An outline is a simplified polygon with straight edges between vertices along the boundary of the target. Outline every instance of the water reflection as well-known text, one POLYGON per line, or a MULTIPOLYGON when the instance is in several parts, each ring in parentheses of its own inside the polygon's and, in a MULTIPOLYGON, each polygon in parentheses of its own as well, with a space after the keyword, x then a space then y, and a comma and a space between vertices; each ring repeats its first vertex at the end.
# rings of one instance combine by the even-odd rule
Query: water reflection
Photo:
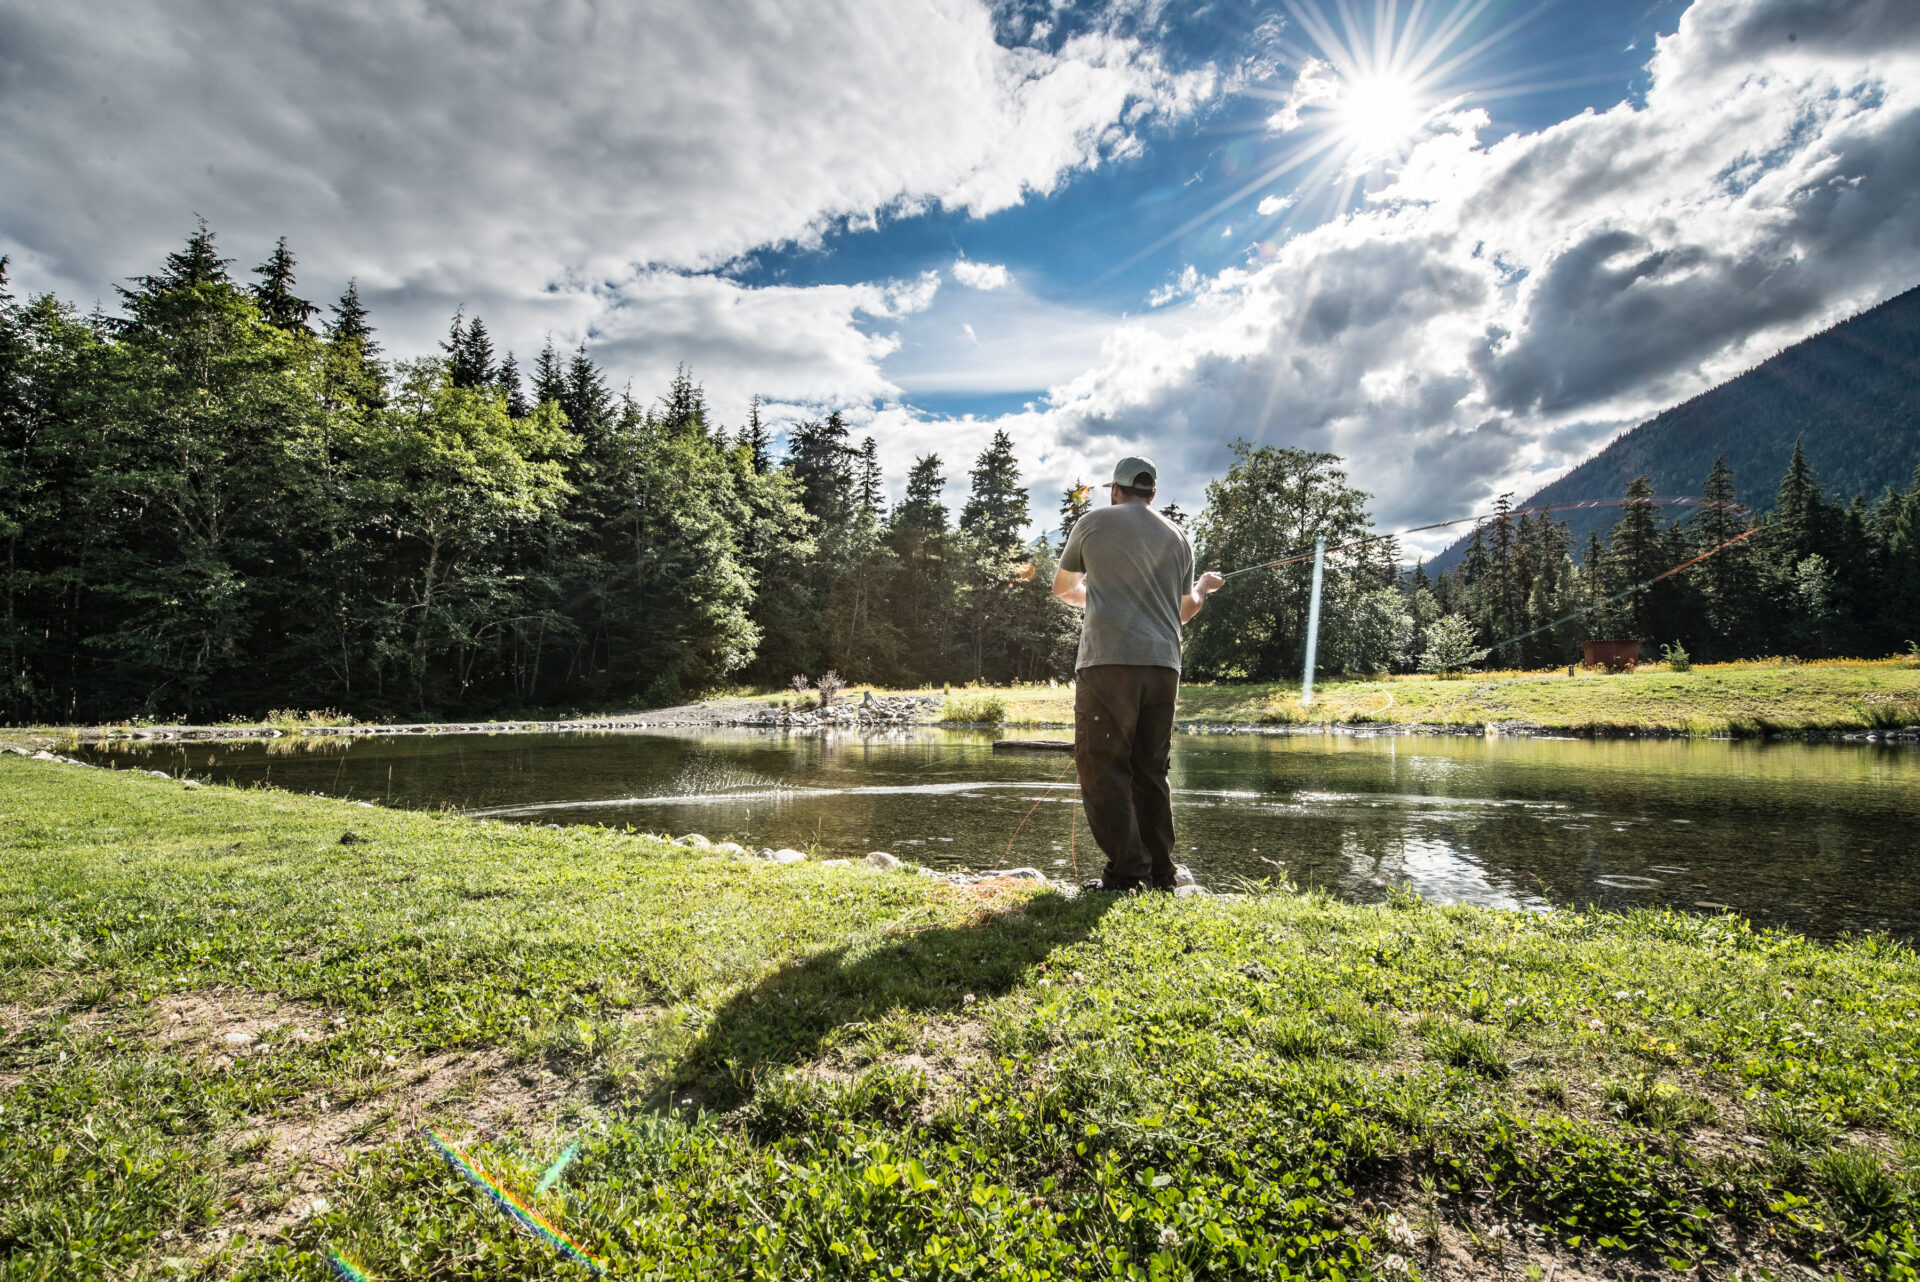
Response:
MULTIPOLYGON (((1714 910, 1721 904, 1757 919, 1822 933, 1875 929, 1920 934, 1920 882, 1912 834, 1920 830, 1920 753, 1895 748, 1648 740, 1181 736, 1172 767, 1182 859, 1215 887, 1277 876, 1358 898, 1377 898, 1402 881, 1430 898, 1537 910, 1557 904, 1656 905, 1714 910)), ((1065 757, 991 755, 989 735, 942 731, 790 738, 742 729, 611 734, 406 736, 262 743, 115 746, 97 759, 317 792, 538 822, 595 823, 853 855, 880 848, 937 867, 1037 866, 1061 876, 1098 872, 1065 757)))

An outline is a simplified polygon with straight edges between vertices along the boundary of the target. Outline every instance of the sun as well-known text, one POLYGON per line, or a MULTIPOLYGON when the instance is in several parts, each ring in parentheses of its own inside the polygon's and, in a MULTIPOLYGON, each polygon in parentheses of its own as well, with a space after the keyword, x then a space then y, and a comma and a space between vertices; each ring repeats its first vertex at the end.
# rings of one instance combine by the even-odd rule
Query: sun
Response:
POLYGON ((1341 80, 1330 104, 1334 127, 1356 160, 1367 161, 1396 157, 1405 153, 1424 132, 1430 110, 1411 83, 1392 74, 1371 74, 1341 80))

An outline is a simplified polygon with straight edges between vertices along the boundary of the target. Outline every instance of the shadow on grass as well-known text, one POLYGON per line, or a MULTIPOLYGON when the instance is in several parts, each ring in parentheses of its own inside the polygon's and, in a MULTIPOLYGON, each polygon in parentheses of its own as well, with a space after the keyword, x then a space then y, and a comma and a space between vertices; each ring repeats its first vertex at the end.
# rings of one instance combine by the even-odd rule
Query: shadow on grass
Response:
POLYGON ((697 1083, 710 1106, 728 1110, 744 1103, 767 1074, 817 1058, 832 1035, 850 1025, 872 1023, 895 1013, 923 1016, 947 1014, 1007 992, 1053 952, 1088 937, 1118 897, 1102 894, 1069 897, 1047 891, 1003 911, 984 909, 966 925, 917 928, 907 922, 879 940, 825 951, 798 960, 743 990, 717 1011, 674 1076, 680 1083, 697 1083))

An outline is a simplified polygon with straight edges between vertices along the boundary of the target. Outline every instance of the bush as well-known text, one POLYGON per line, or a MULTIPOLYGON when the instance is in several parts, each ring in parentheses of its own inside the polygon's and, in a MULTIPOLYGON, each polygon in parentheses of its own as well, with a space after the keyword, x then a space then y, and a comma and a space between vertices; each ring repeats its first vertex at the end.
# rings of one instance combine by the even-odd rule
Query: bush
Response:
POLYGON ((1690 657, 1682 643, 1677 641, 1670 645, 1663 645, 1661 649, 1662 660, 1675 672, 1690 672, 1692 667, 1690 657))
POLYGON ((940 717, 941 722, 999 724, 1004 721, 1006 713, 1005 701, 1001 696, 989 694, 948 695, 940 717))

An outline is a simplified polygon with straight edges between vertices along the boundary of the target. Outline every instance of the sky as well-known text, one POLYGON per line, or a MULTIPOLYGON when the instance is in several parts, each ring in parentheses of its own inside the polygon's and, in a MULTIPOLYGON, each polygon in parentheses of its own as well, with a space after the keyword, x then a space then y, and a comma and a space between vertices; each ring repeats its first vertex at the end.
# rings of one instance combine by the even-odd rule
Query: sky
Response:
POLYGON ((1118 456, 1140 452, 1160 466, 1162 498, 1197 512, 1237 440, 1338 453, 1384 529, 1455 518, 1551 480, 1639 421, 1920 280, 1920 5, 1910 0, 1000 0, 705 0, 698 4, 566 0, 0 1, 0 240, 17 292, 52 291, 86 309, 179 246, 203 216, 243 271, 288 237, 306 296, 330 302, 353 276, 389 356, 430 355, 459 307, 527 364, 543 342, 587 346, 614 382, 651 401, 685 361, 723 424, 739 425, 754 394, 777 424, 839 411, 878 447, 896 496, 914 457, 938 452, 956 498, 995 429, 1013 437, 1040 531, 1075 480, 1104 481, 1118 456))

